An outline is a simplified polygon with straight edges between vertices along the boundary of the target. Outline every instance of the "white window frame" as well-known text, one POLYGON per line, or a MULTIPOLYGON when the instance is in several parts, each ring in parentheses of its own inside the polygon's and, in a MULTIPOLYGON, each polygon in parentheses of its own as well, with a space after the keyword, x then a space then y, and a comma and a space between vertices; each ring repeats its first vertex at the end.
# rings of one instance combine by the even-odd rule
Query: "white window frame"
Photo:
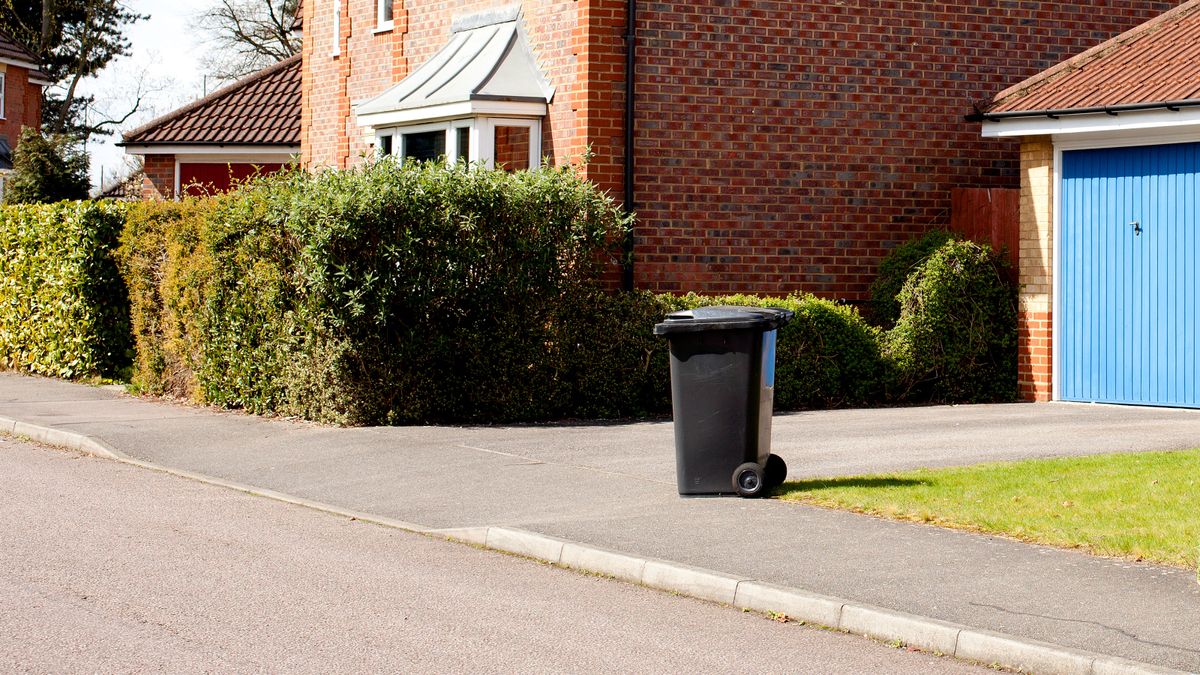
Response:
POLYGON ((6 119, 6 72, 0 72, 0 119, 6 119))
POLYGON ((526 118, 502 118, 482 117, 477 119, 481 122, 480 135, 480 147, 486 150, 486 157, 482 157, 489 168, 494 168, 495 158, 495 127, 513 127, 529 129, 530 136, 528 162, 527 168, 531 170, 537 169, 540 165, 541 159, 541 120, 526 118))
POLYGON ((394 0, 377 0, 376 5, 376 25, 375 32, 384 32, 393 30, 394 26, 394 0), (393 18, 388 20, 384 20, 385 10, 388 6, 393 8, 393 18))
POLYGON ((333 10, 332 33, 333 31, 333 45, 331 51, 331 56, 335 57, 339 56, 341 52, 340 45, 342 0, 333 0, 332 6, 333 10))
POLYGON ((529 128, 530 144, 527 167, 520 167, 535 170, 541 165, 541 120, 530 118, 500 118, 477 116, 424 124, 388 127, 377 129, 375 133, 375 147, 380 149, 382 137, 392 136, 392 155, 403 161, 405 135, 424 133, 441 130, 445 132, 446 161, 451 164, 463 159, 471 163, 482 162, 489 168, 495 168, 495 128, 500 127, 529 128), (457 132, 463 128, 470 128, 468 156, 461 158, 457 144, 457 132))

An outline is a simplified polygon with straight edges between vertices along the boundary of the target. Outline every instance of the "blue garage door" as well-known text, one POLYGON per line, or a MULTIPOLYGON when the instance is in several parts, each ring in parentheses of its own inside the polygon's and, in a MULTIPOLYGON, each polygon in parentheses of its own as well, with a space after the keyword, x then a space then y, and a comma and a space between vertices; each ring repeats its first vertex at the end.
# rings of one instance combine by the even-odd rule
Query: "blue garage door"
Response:
POLYGON ((1200 185, 1200 143, 1064 152, 1062 159, 1059 340, 1060 396, 1064 400, 1198 407, 1198 365, 1196 356, 1198 280, 1195 264, 1200 258, 1200 239, 1197 235, 1197 190, 1200 185))

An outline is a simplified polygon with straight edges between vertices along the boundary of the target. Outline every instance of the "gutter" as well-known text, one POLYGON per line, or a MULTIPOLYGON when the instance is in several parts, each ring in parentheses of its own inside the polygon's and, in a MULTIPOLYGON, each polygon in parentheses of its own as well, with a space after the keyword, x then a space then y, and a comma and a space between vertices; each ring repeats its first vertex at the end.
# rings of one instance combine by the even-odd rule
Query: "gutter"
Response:
MULTIPOLYGON (((635 74, 636 58, 636 28, 637 6, 636 0, 627 0, 627 23, 624 38, 626 46, 626 78, 624 123, 625 131, 624 154, 624 205, 627 212, 633 213, 635 204, 634 169, 635 74)), ((632 291, 634 287, 634 235, 632 225, 626 234, 623 244, 622 286, 625 291, 632 291)))
POLYGON ((969 122, 977 122, 988 121, 997 122, 1006 119, 1038 117, 1047 117, 1055 119, 1061 116, 1065 116, 1103 113, 1114 116, 1124 112, 1133 112, 1162 109, 1174 111, 1189 107, 1200 107, 1200 99, 1183 99, 1164 102, 1122 104, 1107 106, 1098 106, 1082 108, 1049 109, 992 113, 978 111, 965 116, 965 120, 969 122))

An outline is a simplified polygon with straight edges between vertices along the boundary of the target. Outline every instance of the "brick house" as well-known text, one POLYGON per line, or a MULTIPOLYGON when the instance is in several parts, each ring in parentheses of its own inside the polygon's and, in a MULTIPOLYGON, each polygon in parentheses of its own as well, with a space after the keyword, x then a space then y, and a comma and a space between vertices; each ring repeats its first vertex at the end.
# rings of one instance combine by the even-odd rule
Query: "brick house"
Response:
POLYGON ((638 211, 630 282, 640 288, 669 291, 786 293, 801 290, 856 302, 865 299, 878 262, 891 247, 947 220, 952 187, 1017 187, 1020 143, 1006 138, 982 138, 962 117, 995 92, 1178 4, 1143 0, 1057 0, 1034 3, 817 1, 807 3, 748 0, 637 3, 633 0, 345 0, 304 0, 301 160, 307 167, 348 167, 371 153, 464 156, 516 167, 520 156, 535 153, 559 164, 592 154, 584 174, 638 211))
POLYGON ((42 88, 50 85, 40 67, 35 56, 4 32, 0 30, 0 198, 3 194, 6 176, 12 171, 12 153, 24 128, 41 128, 42 88))
POLYGON ((984 137, 1021 142, 1020 324, 1020 384, 1029 398, 1192 407, 1200 407, 1200 367, 1194 346, 1200 335, 1200 284, 1195 272, 1200 254, 1200 203, 1200 60, 1190 55, 1200 40, 1200 0, 1189 0, 1175 9, 1000 92, 978 115, 984 137))
POLYGON ((143 199, 170 199, 181 194, 203 194, 227 190, 236 182, 256 174, 274 172, 291 163, 300 150, 300 102, 301 58, 296 56, 266 68, 124 134, 121 144, 127 153, 144 157, 143 199))

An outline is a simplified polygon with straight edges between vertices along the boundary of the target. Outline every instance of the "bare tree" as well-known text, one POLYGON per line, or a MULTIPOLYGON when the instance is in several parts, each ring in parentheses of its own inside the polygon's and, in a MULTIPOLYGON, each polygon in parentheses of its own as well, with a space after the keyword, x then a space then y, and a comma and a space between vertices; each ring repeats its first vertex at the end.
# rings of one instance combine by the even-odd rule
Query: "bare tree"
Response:
POLYGON ((107 133, 103 127, 89 127, 83 119, 93 99, 78 95, 79 84, 84 80, 95 77, 115 59, 129 55, 131 45, 125 33, 127 27, 148 17, 132 11, 120 0, 0 0, 0 25, 35 54, 47 79, 54 84, 46 89, 43 96, 43 127, 50 133, 68 133, 85 138, 90 135, 107 133))
POLYGON ((299 0, 217 0, 216 6, 201 15, 200 26, 209 35, 210 53, 204 60, 207 67, 219 78, 228 80, 242 77, 300 52, 300 39, 293 26, 299 0))

